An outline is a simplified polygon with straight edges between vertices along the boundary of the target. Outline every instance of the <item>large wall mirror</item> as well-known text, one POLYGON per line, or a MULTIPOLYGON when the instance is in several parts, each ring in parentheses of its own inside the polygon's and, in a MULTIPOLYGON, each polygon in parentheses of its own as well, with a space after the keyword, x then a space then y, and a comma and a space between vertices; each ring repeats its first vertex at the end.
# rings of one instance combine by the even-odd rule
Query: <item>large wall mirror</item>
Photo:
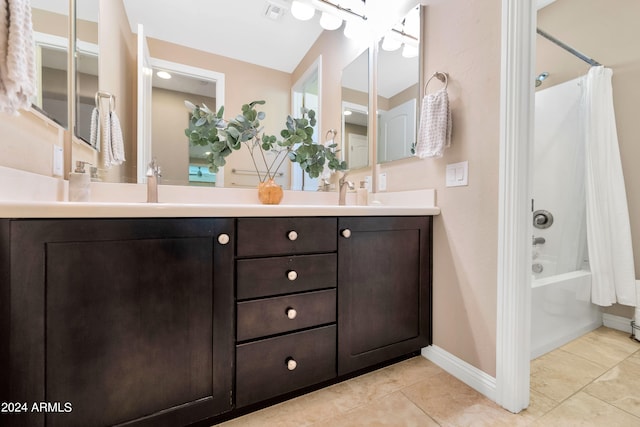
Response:
POLYGON ((36 59, 37 95, 32 104, 47 116, 65 128, 69 127, 68 110, 68 62, 69 40, 69 0, 31 0, 36 59))
POLYGON ((76 12, 75 31, 76 35, 75 46, 76 76, 75 109, 76 117, 75 136, 99 149, 99 139, 91 136, 91 119, 93 111, 97 107, 96 95, 100 89, 99 84, 99 60, 98 33, 99 11, 99 0, 77 0, 76 5, 76 12))
MULTIPOLYGON (((309 21, 301 21, 290 15, 290 1, 254 0, 220 0, 188 6, 174 2, 159 3, 153 0, 75 0, 78 4, 88 1, 99 5, 101 20, 108 19, 108 25, 96 24, 100 37, 100 62, 113 63, 114 50, 125 51, 117 59, 126 70, 119 73, 133 83, 122 84, 114 72, 95 77, 89 69, 78 65, 80 75, 94 76, 86 80, 100 83, 97 90, 110 92, 116 86, 120 97, 115 101, 120 105, 135 106, 119 113, 128 116, 119 118, 125 127, 129 121, 130 131, 124 135, 129 145, 125 170, 117 180, 121 182, 140 182, 141 177, 136 126, 140 128, 140 117, 136 118, 135 67, 141 60, 135 58, 138 24, 144 28, 151 64, 169 62, 208 71, 223 77, 223 101, 209 89, 220 84, 214 80, 173 73, 175 81, 190 76, 196 89, 175 89, 155 83, 152 95, 151 130, 155 123, 165 126, 165 130, 152 131, 147 155, 157 158, 164 172, 162 182, 166 184, 249 187, 255 184, 245 172, 251 169, 249 156, 242 150, 231 155, 222 176, 210 176, 203 167, 202 156, 207 154, 192 151, 182 133, 189 115, 181 98, 215 107, 224 104, 226 118, 235 117, 243 103, 264 98, 268 103, 262 108, 267 117, 263 122, 266 132, 279 135, 288 114, 298 115, 295 104, 295 86, 321 57, 323 62, 316 69, 316 83, 322 87, 318 96, 317 112, 320 118, 316 136, 320 143, 329 129, 336 129, 339 133, 337 140, 347 161, 354 160, 349 169, 371 167, 374 156, 366 123, 370 107, 360 99, 342 99, 341 71, 353 62, 354 74, 358 63, 365 62, 360 81, 365 83, 365 88, 354 88, 356 92, 368 93, 368 86, 381 83, 369 81, 366 47, 343 36, 343 27, 333 31, 323 30, 319 23, 321 14, 318 10, 309 21), (338 113, 343 110, 343 100, 353 116, 344 123, 338 113), (173 149, 160 151, 160 139, 168 140, 164 144, 182 147, 179 154, 173 149), (211 26, 211 16, 215 16, 216 27, 211 26), (169 124, 170 110, 172 132, 166 130, 169 124), (172 106, 157 104, 172 101, 172 106)), ((85 116, 94 100, 86 96, 97 88, 91 85, 85 93, 80 87, 77 93, 87 106, 77 108, 80 134, 90 121, 85 116)), ((295 172, 288 164, 281 182, 285 188, 308 189, 314 187, 295 182, 295 172)), ((386 111, 395 108, 394 101, 384 101, 386 111)), ((163 71, 160 66, 149 65, 149 72, 163 71)), ((400 157, 395 155, 384 160, 389 161, 400 157)))
POLYGON ((371 165, 368 123, 369 119, 369 89, 370 85, 369 74, 369 49, 366 49, 353 61, 344 68, 341 81, 342 119, 343 148, 348 165, 351 170, 364 168, 371 165))
POLYGON ((416 141, 420 94, 421 58, 419 54, 420 50, 420 8, 416 7, 400 22, 393 27, 378 44, 377 55, 377 112, 378 116, 377 151, 377 163, 384 163, 413 156, 410 150, 416 141))

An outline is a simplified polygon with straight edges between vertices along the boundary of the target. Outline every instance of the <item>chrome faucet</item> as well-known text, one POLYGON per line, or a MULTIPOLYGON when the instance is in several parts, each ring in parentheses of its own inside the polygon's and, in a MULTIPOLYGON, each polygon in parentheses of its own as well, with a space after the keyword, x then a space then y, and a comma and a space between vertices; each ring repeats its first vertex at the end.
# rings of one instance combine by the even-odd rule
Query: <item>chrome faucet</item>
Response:
POLYGON ((158 203, 158 182, 161 175, 161 169, 154 158, 149 164, 147 174, 146 172, 147 180, 147 203, 158 203))
POLYGON ((339 205, 342 205, 341 206, 346 204, 346 196, 347 188, 351 190, 355 189, 354 183, 350 181, 346 181, 347 173, 346 171, 339 180, 339 205))
POLYGON ((543 244, 547 241, 546 240, 544 237, 538 237, 532 236, 532 245, 543 244))

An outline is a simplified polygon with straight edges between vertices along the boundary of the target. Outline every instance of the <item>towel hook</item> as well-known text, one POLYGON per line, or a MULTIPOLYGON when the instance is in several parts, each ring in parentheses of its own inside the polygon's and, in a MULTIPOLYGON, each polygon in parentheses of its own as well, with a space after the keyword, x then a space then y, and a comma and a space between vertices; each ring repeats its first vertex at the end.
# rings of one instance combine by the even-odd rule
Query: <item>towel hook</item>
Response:
POLYGON ((327 141, 334 140, 337 135, 337 131, 334 129, 329 129, 326 134, 325 137, 325 141, 327 141))
POLYGON ((448 77, 447 73, 443 72, 435 71, 429 78, 425 84, 424 88, 424 92, 425 96, 426 94, 427 87, 430 81, 435 77, 446 85, 444 87, 445 91, 448 85, 448 77))

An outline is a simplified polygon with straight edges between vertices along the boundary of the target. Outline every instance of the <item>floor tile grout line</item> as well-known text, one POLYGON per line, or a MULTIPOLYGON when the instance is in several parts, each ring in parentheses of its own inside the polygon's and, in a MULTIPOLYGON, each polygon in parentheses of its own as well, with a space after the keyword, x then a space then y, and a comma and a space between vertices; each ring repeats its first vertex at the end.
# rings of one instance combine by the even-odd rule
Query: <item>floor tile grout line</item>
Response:
MULTIPOLYGON (((442 426, 442 422, 441 424, 434 416, 430 414, 423 408, 411 399, 411 397, 404 392, 404 388, 400 391, 404 397, 408 400, 415 406, 423 413, 432 420, 439 426, 442 426)), ((404 387, 407 388, 409 387, 404 387)))

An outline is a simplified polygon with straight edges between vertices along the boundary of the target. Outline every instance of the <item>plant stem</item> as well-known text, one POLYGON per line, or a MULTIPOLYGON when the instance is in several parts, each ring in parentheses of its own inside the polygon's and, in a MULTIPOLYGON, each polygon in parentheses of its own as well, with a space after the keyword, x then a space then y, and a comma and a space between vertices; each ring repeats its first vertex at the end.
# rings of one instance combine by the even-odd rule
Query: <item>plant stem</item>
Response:
MULTIPOLYGON (((260 174, 260 172, 255 160, 254 156, 253 149, 249 143, 250 142, 245 142, 245 144, 249 150, 252 161, 260 182, 264 182, 260 174)), ((265 179, 266 181, 266 177, 265 175, 265 179)), ((263 151, 261 150, 260 150, 261 152, 263 151)), ((263 156, 264 158, 264 153, 263 156)))

